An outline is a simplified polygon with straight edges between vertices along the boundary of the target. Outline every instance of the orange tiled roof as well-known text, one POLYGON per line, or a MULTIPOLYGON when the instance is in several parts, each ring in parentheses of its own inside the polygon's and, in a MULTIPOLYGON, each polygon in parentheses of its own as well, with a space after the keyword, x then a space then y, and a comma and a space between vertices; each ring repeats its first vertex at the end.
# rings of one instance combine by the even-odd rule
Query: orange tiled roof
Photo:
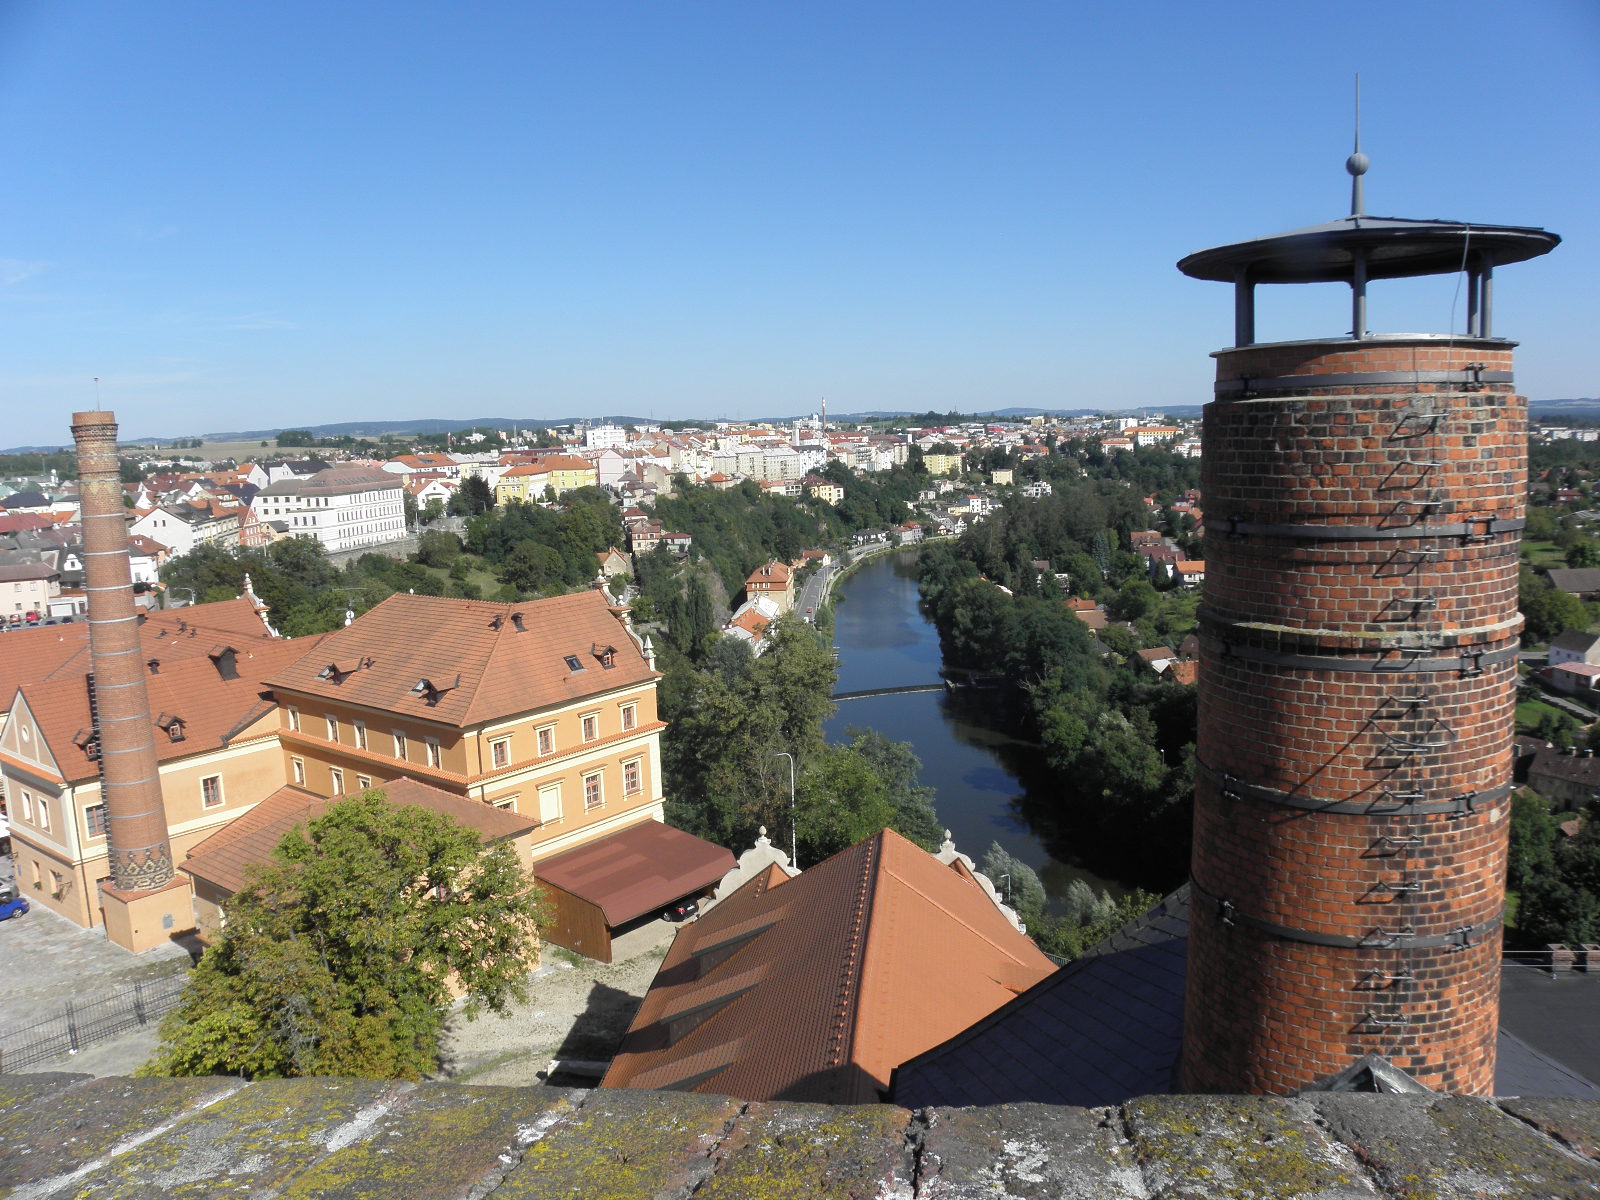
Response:
MULTIPOLYGON (((252 724, 277 708, 263 686, 264 677, 300 655, 321 638, 248 642, 233 637, 224 641, 194 639, 208 653, 164 665, 145 678, 152 720, 159 725, 165 716, 183 721, 183 739, 175 742, 163 729, 156 730, 155 742, 158 761, 165 762, 223 747, 252 724), (224 668, 210 656, 226 647, 235 649, 236 678, 226 678, 224 668)), ((84 674, 79 672, 24 686, 19 690, 64 778, 70 782, 98 777, 99 767, 75 740, 92 726, 84 674)))
MULTIPOLYGON (((253 643, 270 637, 250 601, 240 599, 151 612, 140 623, 143 658, 168 662, 203 654, 219 641, 233 641, 243 650, 245 638, 253 643)), ((8 708, 18 686, 43 682, 66 675, 81 681, 89 669, 89 626, 85 620, 71 624, 20 630, 6 634, 0 655, 0 709, 8 708)))
POLYGON ((1172 663, 1168 668, 1168 673, 1174 681, 1187 686, 1197 684, 1200 665, 1198 661, 1189 660, 1172 663))
MULTIPOLYGON (((291 830, 324 814, 334 801, 293 786, 284 786, 191 850, 179 868, 232 894, 242 889, 253 866, 267 863, 278 844, 291 830)), ((482 802, 464 799, 413 779, 403 777, 377 785, 394 805, 421 807, 446 814, 479 833, 486 842, 517 836, 536 827, 537 821, 495 808, 482 802)))
POLYGON ((457 727, 467 727, 502 717, 554 707, 656 678, 637 645, 596 590, 513 605, 396 593, 326 640, 319 648, 270 678, 273 687, 457 727), (616 651, 613 668, 604 668, 597 654, 609 646, 616 651), (333 664, 361 664, 356 670, 329 673, 333 664), (565 661, 569 655, 579 664, 576 670, 565 661))
POLYGON ((790 580, 790 567, 786 564, 773 560, 764 566, 756 569, 747 577, 747 585, 757 583, 763 584, 784 585, 790 580))
POLYGON ((1050 974, 1055 966, 1005 918, 968 873, 952 869, 892 831, 883 831, 788 880, 767 871, 678 933, 603 1085, 690 1090, 745 1098, 865 1103, 879 1101, 895 1067, 965 1029, 1050 974))

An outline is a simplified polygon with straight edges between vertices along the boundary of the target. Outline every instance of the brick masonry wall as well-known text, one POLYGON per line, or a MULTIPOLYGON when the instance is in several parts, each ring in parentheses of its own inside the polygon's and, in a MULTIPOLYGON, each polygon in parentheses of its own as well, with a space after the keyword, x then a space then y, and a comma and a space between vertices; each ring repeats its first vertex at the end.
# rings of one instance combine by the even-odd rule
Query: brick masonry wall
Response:
MULTIPOLYGON (((1492 1090, 1518 634, 1517 570, 1525 481, 1525 402, 1505 384, 1368 385, 1347 381, 1222 398, 1207 406, 1203 428, 1207 579, 1203 609, 1192 928, 1182 1086, 1197 1091, 1286 1093, 1331 1077, 1367 1053, 1381 1053, 1434 1089, 1483 1095, 1492 1090)), ((1435 339, 1379 339, 1363 347, 1347 341, 1239 348, 1218 354, 1218 379, 1462 370, 1469 362, 1510 373, 1511 351, 1503 341, 1444 347, 1435 339)))

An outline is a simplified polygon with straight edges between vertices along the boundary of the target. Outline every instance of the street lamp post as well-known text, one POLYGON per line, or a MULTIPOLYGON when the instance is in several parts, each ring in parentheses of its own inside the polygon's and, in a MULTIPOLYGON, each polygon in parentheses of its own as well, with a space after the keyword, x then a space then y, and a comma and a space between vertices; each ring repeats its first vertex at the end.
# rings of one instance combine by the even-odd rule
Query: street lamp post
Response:
POLYGON ((791 865, 798 869, 796 811, 796 790, 795 763, 793 755, 788 752, 778 752, 768 757, 782 757, 788 760, 790 777, 791 809, 791 865))

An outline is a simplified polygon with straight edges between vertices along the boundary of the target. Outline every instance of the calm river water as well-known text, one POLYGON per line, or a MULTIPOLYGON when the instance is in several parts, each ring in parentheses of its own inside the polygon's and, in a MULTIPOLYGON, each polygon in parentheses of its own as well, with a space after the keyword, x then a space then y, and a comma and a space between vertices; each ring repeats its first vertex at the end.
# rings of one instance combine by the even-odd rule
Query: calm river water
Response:
MULTIPOLYGON (((1125 889, 1117 881, 1096 875, 1080 863, 1058 862, 1021 816, 1022 808, 1052 807, 1054 783, 1044 773, 1038 748, 1003 731, 1006 722, 994 718, 995 692, 949 693, 942 691, 844 700, 826 729, 830 742, 846 741, 849 727, 872 728, 894 741, 911 742, 923 764, 921 782, 936 789, 939 818, 952 832, 957 848, 979 861, 993 841, 1037 870, 1051 898, 1058 900, 1076 877, 1119 896, 1125 889)), ((919 609, 915 553, 893 553, 869 561, 837 589, 836 628, 840 692, 940 683, 941 654, 936 629, 919 609)))

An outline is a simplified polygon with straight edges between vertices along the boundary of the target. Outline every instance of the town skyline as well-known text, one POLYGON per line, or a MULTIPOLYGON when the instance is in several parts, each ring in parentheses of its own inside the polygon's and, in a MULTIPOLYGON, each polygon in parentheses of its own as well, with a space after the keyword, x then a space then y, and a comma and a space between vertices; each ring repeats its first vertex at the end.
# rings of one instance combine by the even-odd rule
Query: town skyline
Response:
MULTIPOLYGON (((298 3, 258 12, 179 3, 155 18, 111 5, 14 7, 8 14, 4 122, 16 181, 1 200, 0 277, 9 445, 54 445, 71 411, 115 408, 131 435, 314 424, 330 415, 420 417, 454 404, 550 419, 586 410, 744 418, 829 403, 830 409, 1157 408, 1207 399, 1204 356, 1229 342, 1225 298, 1173 270, 1178 257, 1208 246, 1320 223, 1347 212, 1352 78, 1361 72, 1371 212, 1546 227, 1567 239, 1561 253, 1501 282, 1506 337, 1526 342, 1519 382, 1533 401, 1597 394, 1587 350, 1597 253, 1589 233, 1599 169, 1581 147, 1600 110, 1600 19, 1589 6, 1556 1, 1525 7, 1356 4, 1335 24, 1313 10, 1239 1, 1219 10, 1150 3, 1130 13, 1047 6, 824 6, 794 13, 695 6, 682 10, 434 9, 412 3, 331 13, 298 3), (1465 44, 1493 45, 1494 87, 1462 87, 1454 56, 1414 53, 1446 29, 1465 44)), ((1377 330, 1463 331, 1466 305, 1449 277, 1391 285, 1371 315, 1377 330)), ((1338 287, 1262 297, 1262 339, 1336 335, 1348 318, 1338 287)))

